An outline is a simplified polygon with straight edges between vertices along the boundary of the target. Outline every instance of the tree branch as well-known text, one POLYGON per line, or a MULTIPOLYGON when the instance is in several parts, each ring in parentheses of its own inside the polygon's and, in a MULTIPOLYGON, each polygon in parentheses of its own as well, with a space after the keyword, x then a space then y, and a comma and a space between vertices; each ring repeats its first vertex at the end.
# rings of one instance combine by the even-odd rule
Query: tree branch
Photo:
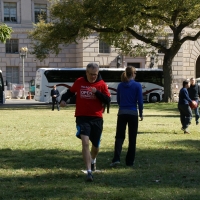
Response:
POLYGON ((155 47, 159 49, 164 53, 168 52, 167 51, 167 49, 165 47, 158 43, 153 41, 154 40, 152 40, 141 35, 140 35, 134 31, 134 30, 129 27, 127 27, 126 30, 128 32, 132 35, 139 40, 140 40, 148 44, 150 44, 155 47))
POLYGON ((90 25, 86 24, 85 26, 84 24, 85 28, 88 28, 98 32, 102 32, 106 33, 107 32, 120 33, 124 31, 124 29, 122 28, 118 30, 117 30, 113 28, 106 28, 98 27, 100 28, 90 25))
POLYGON ((182 44, 186 41, 188 40, 192 41, 196 41, 200 36, 200 31, 194 36, 187 36, 181 39, 180 41, 182 44))

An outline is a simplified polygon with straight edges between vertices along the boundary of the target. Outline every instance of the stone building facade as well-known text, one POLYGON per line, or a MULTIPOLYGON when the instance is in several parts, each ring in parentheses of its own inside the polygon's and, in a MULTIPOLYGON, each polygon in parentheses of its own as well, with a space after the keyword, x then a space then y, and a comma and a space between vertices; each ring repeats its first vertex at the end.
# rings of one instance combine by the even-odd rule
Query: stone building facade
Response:
MULTIPOLYGON (((4 79, 9 83, 13 83, 22 84, 23 77, 22 60, 19 51, 21 47, 27 47, 31 52, 31 41, 27 37, 28 33, 33 27, 33 23, 37 23, 38 17, 37 19, 38 14, 45 13, 48 15, 48 1, 44 0, 0 0, 0 21, 4 23, 13 28, 13 33, 11 39, 6 42, 6 44, 0 43, 0 69, 2 70, 4 79)), ((115 48, 109 47, 103 42, 98 40, 95 34, 91 35, 89 39, 79 41, 78 44, 71 44, 67 47, 63 47, 61 52, 57 56, 51 55, 46 59, 41 62, 35 58, 35 56, 29 53, 28 53, 24 63, 24 71, 25 83, 27 83, 35 77, 35 73, 37 69, 42 67, 49 68, 59 68, 70 67, 74 68, 81 67, 85 67, 90 62, 96 62, 102 67, 117 67, 117 58, 118 54, 115 50, 115 48)), ((122 57, 121 60, 122 62, 121 67, 130 64, 134 64, 140 67, 144 68, 146 64, 146 58, 142 57, 135 58, 127 57, 122 57)))
MULTIPOLYGON (((0 21, 13 28, 13 33, 11 39, 6 42, 6 44, 0 44, 0 69, 2 70, 4 79, 8 82, 21 84, 23 80, 22 65, 22 60, 20 57, 19 51, 21 47, 27 47, 31 51, 31 42, 27 37, 28 32, 33 28, 33 23, 37 23, 38 19, 38 14, 44 13, 48 15, 48 0, 0 0, 0 21)), ((35 73, 37 69, 42 67, 49 68, 58 68, 71 67, 75 68, 80 67, 85 67, 90 62, 97 62, 102 67, 117 67, 117 58, 118 54, 114 47, 109 47, 103 42, 98 40, 95 34, 89 37, 89 39, 79 41, 78 44, 71 44, 67 47, 63 47, 58 56, 53 55, 41 62, 35 58, 35 56, 29 53, 25 59, 24 66, 24 71, 25 83, 26 83, 35 78, 35 73)), ((185 78, 196 77, 200 77, 200 39, 194 42, 189 41, 184 44, 173 61, 173 70, 174 80, 179 80, 185 78)), ((121 56, 121 68, 131 64, 141 68, 149 68, 150 64, 150 57, 133 57, 121 56)), ((157 62, 154 63, 154 68, 162 68, 163 55, 158 52, 157 62)))

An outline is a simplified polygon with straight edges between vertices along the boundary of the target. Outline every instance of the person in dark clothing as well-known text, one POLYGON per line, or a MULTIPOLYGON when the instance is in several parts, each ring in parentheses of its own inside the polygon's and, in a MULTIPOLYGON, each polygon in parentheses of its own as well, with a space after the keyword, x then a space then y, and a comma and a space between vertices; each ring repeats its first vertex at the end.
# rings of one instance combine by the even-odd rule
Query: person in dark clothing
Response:
POLYGON ((136 70, 135 68, 131 66, 126 68, 121 77, 122 82, 118 85, 117 92, 117 102, 119 106, 116 131, 114 151, 114 156, 110 165, 112 167, 116 166, 116 165, 120 164, 120 157, 123 143, 124 143, 126 131, 126 126, 128 123, 128 140, 129 138, 128 150, 126 156, 125 162, 127 166, 133 166, 134 164, 136 148, 136 142, 138 127, 138 115, 137 104, 139 108, 139 116, 142 122, 143 118, 143 100, 142 89, 141 84, 134 81, 134 79, 136 75, 136 70))
POLYGON ((188 128, 191 123, 192 115, 192 111, 189 105, 189 103, 193 103, 189 96, 187 88, 188 89, 190 86, 190 81, 188 80, 184 80, 183 83, 183 88, 180 90, 179 95, 178 107, 180 114, 180 119, 182 126, 181 130, 183 130, 185 134, 190 134, 190 131, 189 133, 188 128))
MULTIPOLYGON (((190 81, 190 88, 189 86, 188 91, 190 99, 191 99, 197 102, 197 105, 199 104, 200 90, 200 88, 198 84, 196 84, 196 82, 194 78, 191 78, 190 81)), ((199 106, 197 106, 198 107, 194 109, 196 124, 197 126, 199 123, 199 106)))
MULTIPOLYGON (((110 107, 110 102, 111 102, 110 100, 107 104, 103 104, 103 112, 104 114, 106 109, 108 114, 109 113, 110 107)), ((110 99, 111 97, 111 93, 109 89, 108 90, 110 94, 110 99)), ((107 86, 108 88, 108 85, 107 86)))
POLYGON ((56 89, 56 85, 54 85, 52 90, 51 90, 52 104, 52 111, 54 111, 54 107, 55 103, 56 103, 57 107, 58 112, 60 110, 59 107, 59 102, 58 98, 60 95, 58 90, 56 89))

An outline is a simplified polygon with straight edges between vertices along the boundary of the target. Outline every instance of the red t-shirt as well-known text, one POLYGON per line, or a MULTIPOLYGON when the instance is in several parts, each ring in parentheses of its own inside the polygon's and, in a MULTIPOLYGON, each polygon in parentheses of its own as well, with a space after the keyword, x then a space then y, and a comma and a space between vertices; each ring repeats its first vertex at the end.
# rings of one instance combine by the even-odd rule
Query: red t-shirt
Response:
POLYGON ((107 86, 103 80, 99 80, 98 82, 92 83, 87 82, 83 77, 81 77, 76 80, 70 90, 72 93, 76 93, 76 105, 75 116, 89 116, 102 117, 103 107, 102 103, 89 89, 90 87, 94 87, 99 91, 104 94, 110 97, 110 94, 108 90, 107 86))

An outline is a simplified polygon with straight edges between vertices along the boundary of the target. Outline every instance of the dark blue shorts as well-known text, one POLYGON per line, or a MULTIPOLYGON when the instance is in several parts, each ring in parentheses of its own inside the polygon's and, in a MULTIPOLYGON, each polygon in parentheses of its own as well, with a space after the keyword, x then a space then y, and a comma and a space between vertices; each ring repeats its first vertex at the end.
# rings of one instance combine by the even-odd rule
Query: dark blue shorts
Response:
POLYGON ((88 136, 94 147, 95 146, 97 149, 100 145, 100 142, 103 129, 103 119, 98 117, 86 117, 80 116, 82 117, 76 117, 76 125, 77 131, 76 135, 78 138, 82 138, 80 136, 81 134, 84 135, 88 136))

